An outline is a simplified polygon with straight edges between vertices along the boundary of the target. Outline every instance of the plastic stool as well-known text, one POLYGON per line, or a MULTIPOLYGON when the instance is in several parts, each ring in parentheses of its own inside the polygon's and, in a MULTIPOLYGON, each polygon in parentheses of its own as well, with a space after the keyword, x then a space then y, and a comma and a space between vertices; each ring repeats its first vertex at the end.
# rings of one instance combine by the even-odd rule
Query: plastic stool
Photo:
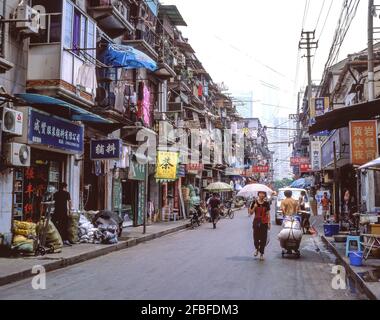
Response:
POLYGON ((348 236, 346 242, 346 257, 349 257, 349 253, 352 252, 351 247, 351 242, 356 242, 357 244, 358 249, 357 250, 358 252, 362 252, 361 243, 360 241, 361 237, 359 236, 348 236))

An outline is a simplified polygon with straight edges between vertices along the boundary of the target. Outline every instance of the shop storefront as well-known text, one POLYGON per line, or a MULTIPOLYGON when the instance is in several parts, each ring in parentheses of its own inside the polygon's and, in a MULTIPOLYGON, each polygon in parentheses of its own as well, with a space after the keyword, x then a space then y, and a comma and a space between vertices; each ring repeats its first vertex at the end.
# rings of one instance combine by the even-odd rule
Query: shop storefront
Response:
POLYGON ((76 168, 73 159, 74 155, 83 153, 83 141, 84 131, 83 126, 73 123, 69 121, 28 107, 24 112, 25 120, 28 129, 25 135, 14 139, 14 143, 24 143, 26 166, 14 168, 13 184, 13 215, 15 219, 31 221, 37 222, 43 213, 42 199, 46 193, 55 193, 58 189, 61 182, 68 183, 70 192, 78 194, 80 190, 74 190, 74 187, 79 186, 76 182, 74 177, 76 168))
POLYGON ((179 219, 183 214, 181 183, 179 175, 179 152, 174 152, 158 151, 157 156, 156 171, 155 176, 156 182, 160 184, 161 204, 161 220, 165 221, 169 221, 173 219, 179 219))
POLYGON ((122 182, 122 203, 123 207, 127 208, 127 215, 124 219, 129 225, 140 226, 144 224, 145 203, 147 199, 146 175, 147 165, 140 163, 137 158, 135 154, 130 157, 129 169, 128 174, 128 179, 124 179, 122 182))

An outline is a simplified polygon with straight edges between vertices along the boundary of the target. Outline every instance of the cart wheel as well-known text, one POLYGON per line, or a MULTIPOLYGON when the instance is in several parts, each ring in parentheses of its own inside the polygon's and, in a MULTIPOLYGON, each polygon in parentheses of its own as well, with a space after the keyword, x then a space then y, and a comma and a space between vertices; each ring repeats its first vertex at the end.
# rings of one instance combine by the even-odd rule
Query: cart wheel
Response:
POLYGON ((301 253, 299 251, 296 255, 297 259, 300 259, 301 255, 301 253))
POLYGON ((36 255, 44 256, 46 253, 46 252, 45 248, 40 246, 36 251, 36 255))
POLYGON ((283 259, 285 256, 285 252, 283 250, 281 254, 282 256, 283 259))

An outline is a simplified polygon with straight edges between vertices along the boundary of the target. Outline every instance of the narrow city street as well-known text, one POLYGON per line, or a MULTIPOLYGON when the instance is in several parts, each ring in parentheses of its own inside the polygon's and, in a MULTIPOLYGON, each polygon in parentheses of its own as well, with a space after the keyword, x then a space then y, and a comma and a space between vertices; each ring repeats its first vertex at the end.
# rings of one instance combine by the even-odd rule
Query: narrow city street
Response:
POLYGON ((324 247, 318 237, 305 237, 302 246, 302 259, 281 259, 281 252, 277 238, 280 227, 273 226, 265 263, 253 258, 253 251, 251 221, 245 210, 237 213, 234 220, 222 220, 218 225, 217 230, 212 230, 211 225, 207 224, 198 229, 185 231, 158 239, 132 248, 47 274, 46 290, 33 290, 29 279, 0 288, 0 299, 95 299, 99 300, 112 299, 151 299, 164 300, 177 299, 181 300, 198 299, 244 299, 355 299, 364 298, 348 290, 335 291, 331 284, 333 277, 331 273, 334 261, 333 256, 324 247))

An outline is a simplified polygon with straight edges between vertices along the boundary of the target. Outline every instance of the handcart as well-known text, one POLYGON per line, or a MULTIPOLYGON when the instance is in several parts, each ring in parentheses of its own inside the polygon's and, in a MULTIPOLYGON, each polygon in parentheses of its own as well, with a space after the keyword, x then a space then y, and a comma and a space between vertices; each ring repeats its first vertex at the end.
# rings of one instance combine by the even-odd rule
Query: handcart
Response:
POLYGON ((47 192, 44 196, 41 204, 43 207, 43 211, 44 215, 41 219, 40 227, 37 238, 36 250, 35 251, 35 256, 43 256, 46 254, 54 253, 55 249, 53 245, 46 246, 46 238, 49 227, 50 220, 52 215, 54 211, 54 205, 55 203, 53 199, 53 193, 47 192))

